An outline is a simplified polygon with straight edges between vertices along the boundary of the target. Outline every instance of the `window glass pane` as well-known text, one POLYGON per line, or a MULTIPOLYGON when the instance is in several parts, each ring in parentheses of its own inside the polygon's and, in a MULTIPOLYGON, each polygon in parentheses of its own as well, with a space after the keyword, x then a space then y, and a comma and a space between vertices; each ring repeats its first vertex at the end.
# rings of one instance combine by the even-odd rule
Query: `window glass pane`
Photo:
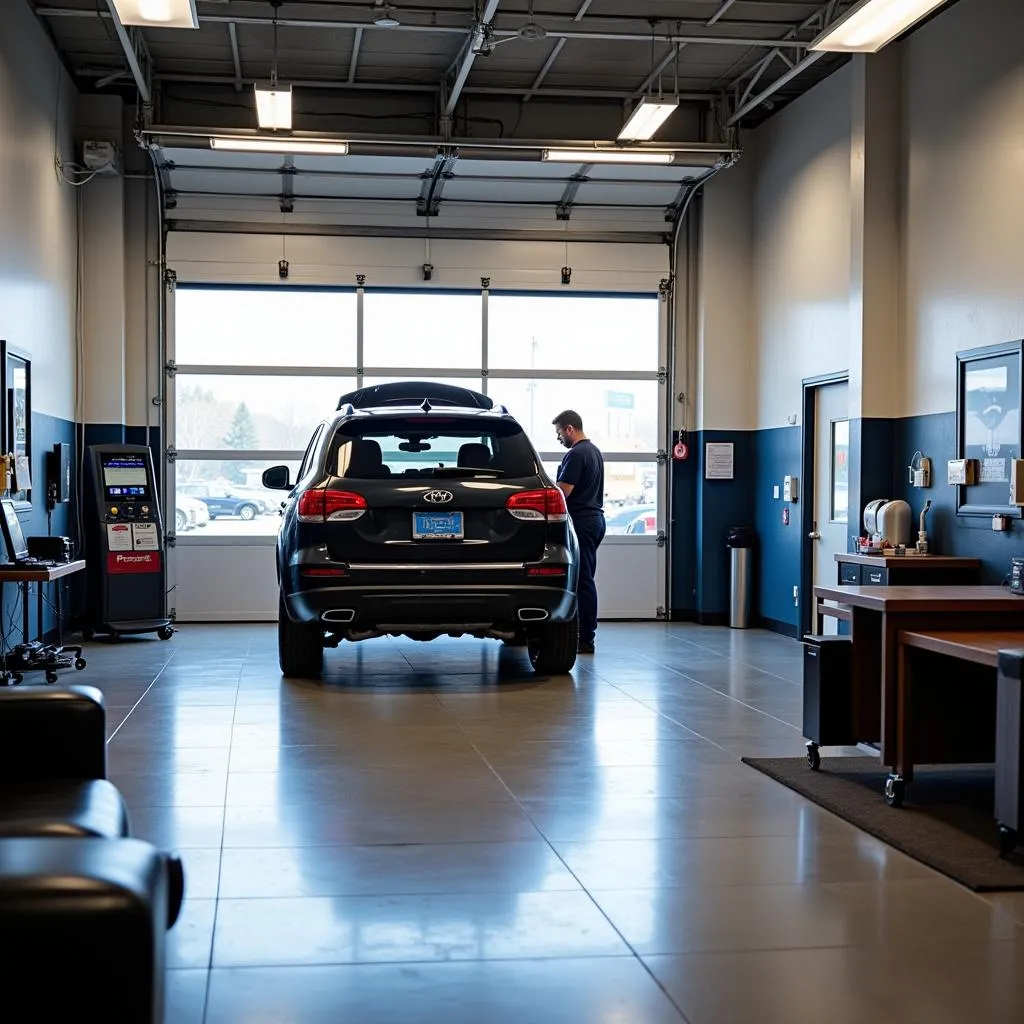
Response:
POLYGON ((192 288, 180 285, 175 292, 175 361, 181 365, 356 366, 357 299, 354 292, 314 291, 285 287, 270 289, 234 288, 192 288))
POLYGON ((505 478, 521 478, 535 475, 538 464, 524 433, 518 426, 506 420, 475 425, 464 417, 446 417, 442 411, 397 417, 373 417, 372 421, 355 421, 342 427, 335 437, 327 465, 331 472, 346 479, 379 479, 400 476, 433 478, 445 477, 462 468, 470 476, 473 471, 494 472, 505 478))
MULTIPOLYGON (((656 534, 658 509, 657 466, 656 462, 606 462, 604 467, 605 475, 605 487, 604 508, 608 534, 633 536, 656 534)), ((545 463, 545 469, 553 481, 557 478, 558 463, 545 463)))
MULTIPOLYGON (((278 509, 288 492, 264 489, 261 482, 262 471, 279 463, 254 460, 177 460, 175 464, 176 484, 175 532, 179 538, 219 536, 273 536, 277 534, 281 520, 278 509)), ((288 463, 292 481, 296 476, 299 463, 298 459, 288 463)))
POLYGON ((495 369, 657 370, 659 365, 659 300, 655 297, 619 297, 490 295, 488 307, 488 363, 495 369))
POLYGON ((176 378, 175 445, 179 450, 200 449, 224 449, 305 450, 317 424, 335 410, 340 396, 354 388, 354 378, 324 377, 201 375, 179 374, 176 378))
POLYGON ((831 521, 839 523, 848 523, 849 439, 849 420, 837 420, 832 422, 832 498, 831 521))
POLYGON ((379 367, 442 367, 463 368, 480 367, 482 360, 482 298, 478 295, 439 293, 403 293, 366 291, 364 298, 364 365, 379 367))
POLYGON ((551 452, 559 447, 551 420, 567 408, 577 411, 583 419, 584 432, 604 451, 619 453, 634 452, 655 452, 658 448, 658 405, 663 391, 657 381, 565 380, 538 380, 489 378, 488 393, 497 403, 505 405, 510 413, 522 424, 537 449, 551 452))

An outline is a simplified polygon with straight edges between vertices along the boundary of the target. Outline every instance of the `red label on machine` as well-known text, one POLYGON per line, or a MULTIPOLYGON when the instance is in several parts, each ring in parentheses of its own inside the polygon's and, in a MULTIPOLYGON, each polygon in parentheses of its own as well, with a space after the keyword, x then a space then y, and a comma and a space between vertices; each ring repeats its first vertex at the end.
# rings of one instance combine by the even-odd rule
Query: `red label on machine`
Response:
POLYGON ((119 552, 108 552, 107 561, 107 572, 113 574, 160 572, 161 564, 160 552, 119 552))

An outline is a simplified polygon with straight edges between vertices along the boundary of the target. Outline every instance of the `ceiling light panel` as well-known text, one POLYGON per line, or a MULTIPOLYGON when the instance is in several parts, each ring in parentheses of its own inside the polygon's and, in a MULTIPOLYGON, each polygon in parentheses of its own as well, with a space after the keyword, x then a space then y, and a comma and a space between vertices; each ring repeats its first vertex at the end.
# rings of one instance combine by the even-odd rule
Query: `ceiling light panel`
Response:
POLYGON ((622 141, 645 141, 650 140, 667 119, 678 107, 678 101, 674 100, 650 99, 645 98, 635 109, 618 136, 622 141))
POLYGON ((154 27, 188 29, 199 29, 199 24, 195 0, 113 0, 113 6, 122 24, 128 26, 154 27))
POLYGON ((810 44, 809 49, 833 52, 877 52, 922 19, 943 5, 948 0, 863 0, 810 44))

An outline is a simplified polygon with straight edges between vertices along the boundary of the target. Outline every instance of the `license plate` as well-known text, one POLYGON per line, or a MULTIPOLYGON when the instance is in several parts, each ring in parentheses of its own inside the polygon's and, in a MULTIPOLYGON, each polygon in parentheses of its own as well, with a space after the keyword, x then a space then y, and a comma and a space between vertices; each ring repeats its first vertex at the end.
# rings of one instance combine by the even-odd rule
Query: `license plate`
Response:
POLYGON ((413 538, 419 540, 459 540, 464 539, 463 512, 431 513, 415 512, 413 516, 413 538))

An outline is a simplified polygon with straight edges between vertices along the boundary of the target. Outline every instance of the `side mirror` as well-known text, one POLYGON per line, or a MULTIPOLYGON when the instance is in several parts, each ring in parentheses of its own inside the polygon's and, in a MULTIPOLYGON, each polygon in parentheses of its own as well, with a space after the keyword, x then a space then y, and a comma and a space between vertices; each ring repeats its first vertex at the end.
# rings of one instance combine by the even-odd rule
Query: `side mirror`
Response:
POLYGON ((291 490, 289 467, 285 466, 275 466, 265 470, 262 476, 262 480, 263 486, 269 489, 280 490, 291 490))

